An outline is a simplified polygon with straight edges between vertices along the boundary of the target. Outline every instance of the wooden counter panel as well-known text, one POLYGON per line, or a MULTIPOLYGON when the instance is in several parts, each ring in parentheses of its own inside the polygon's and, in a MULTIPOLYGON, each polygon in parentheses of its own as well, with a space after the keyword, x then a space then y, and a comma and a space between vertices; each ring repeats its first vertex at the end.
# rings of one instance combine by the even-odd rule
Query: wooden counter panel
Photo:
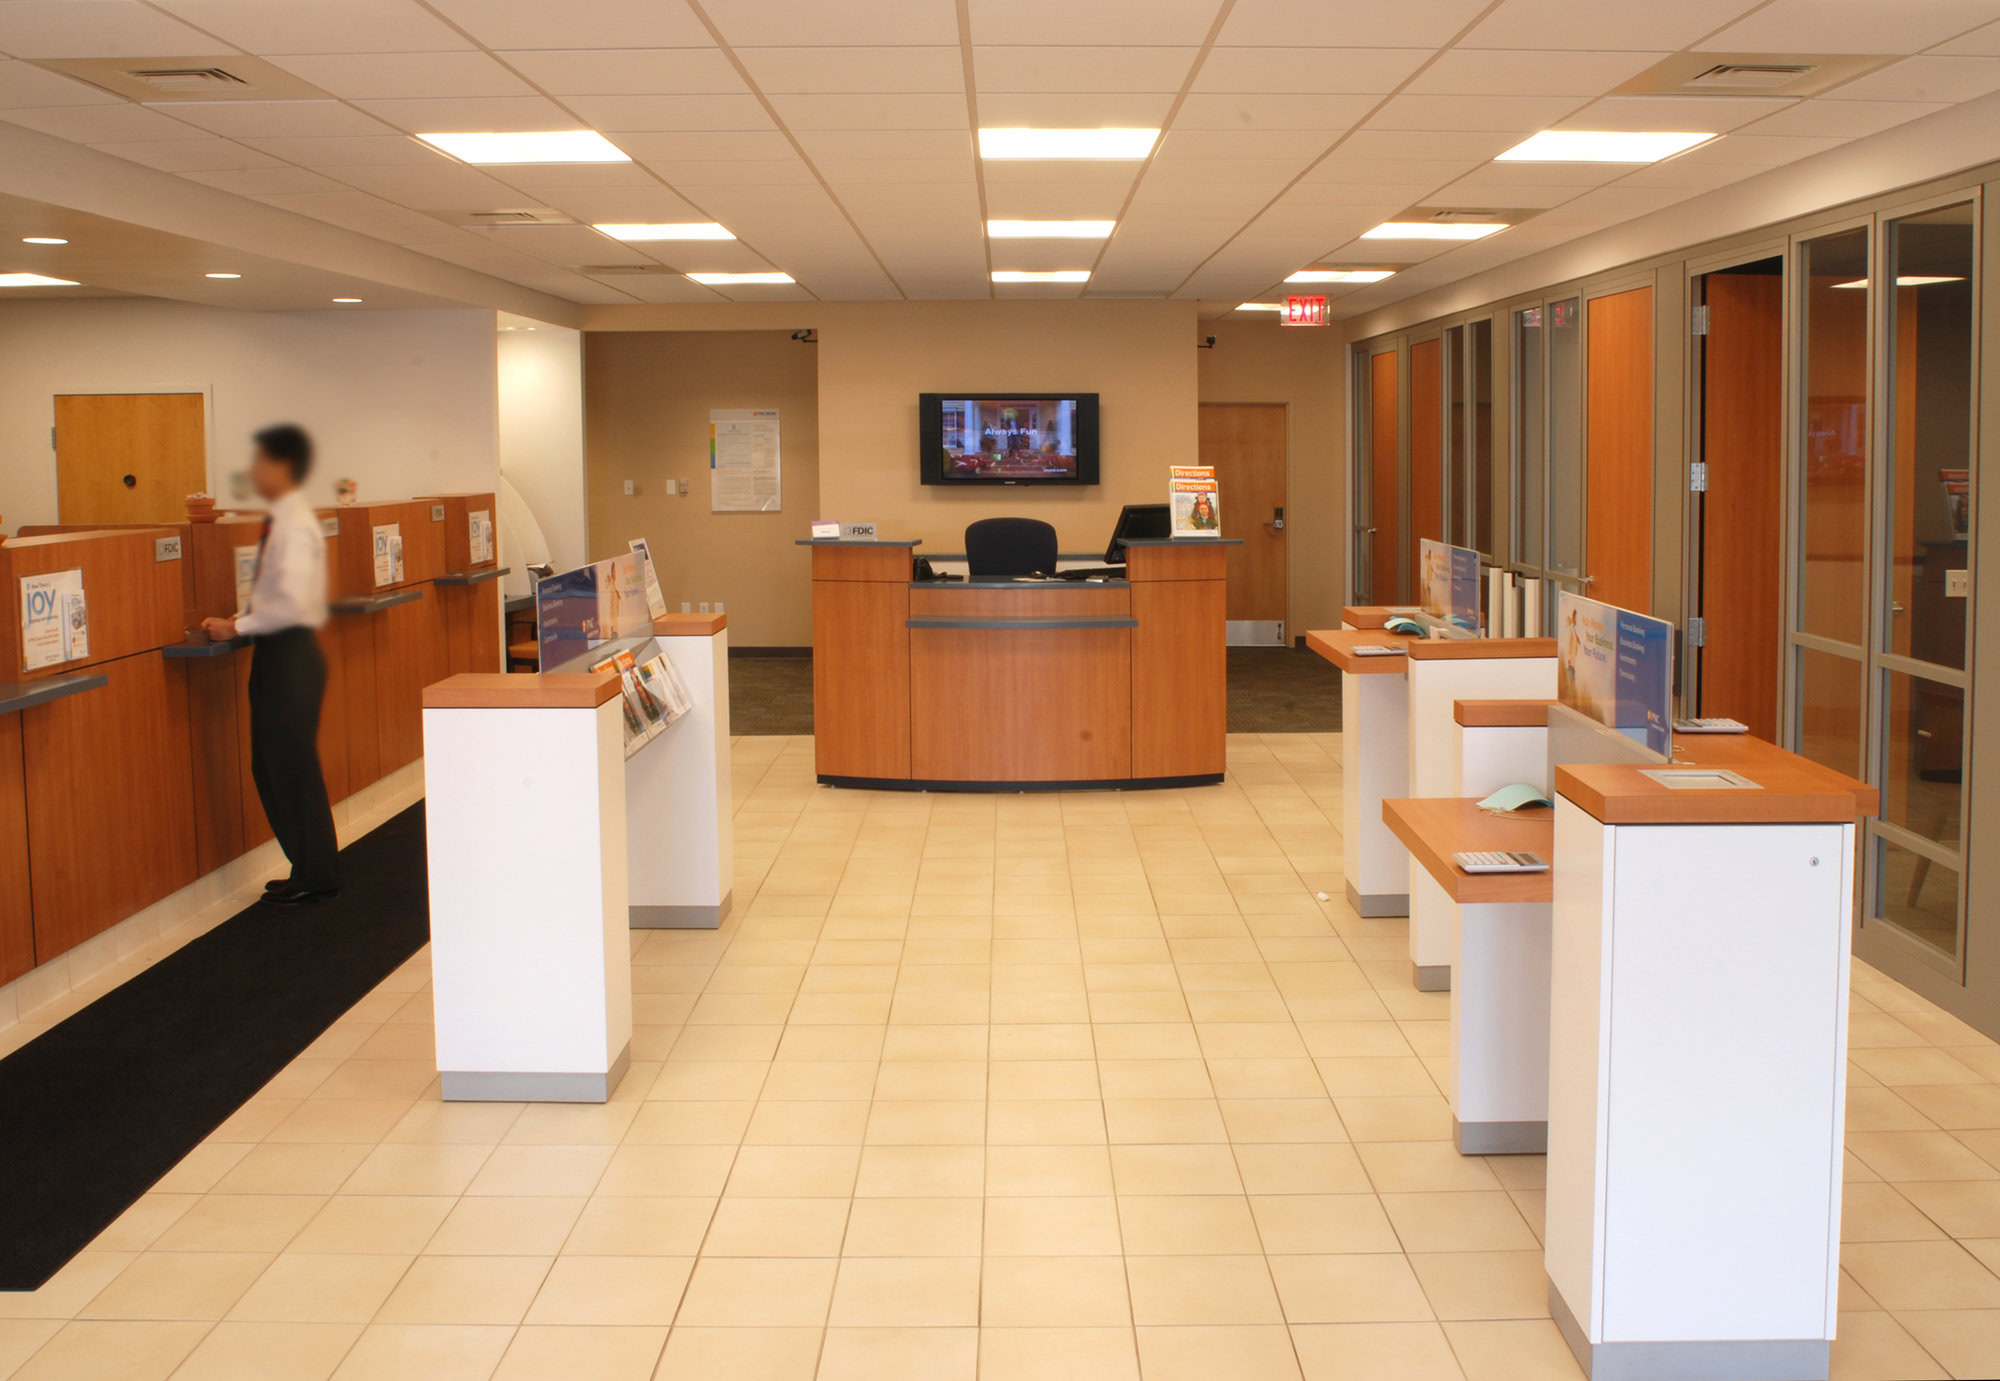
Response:
POLYGON ((1222 580, 1204 581, 1151 581, 1131 587, 1131 611, 1139 623, 1132 633, 1132 776, 1139 778, 1215 775, 1225 771, 1227 718, 1226 586, 1222 580))
POLYGON ((428 505, 442 503, 445 507, 445 519, 441 539, 441 572, 448 574, 462 574, 489 569, 498 564, 497 539, 498 507, 493 493, 472 493, 420 496, 417 501, 428 505), (484 510, 494 525, 495 558, 477 563, 471 561, 470 515, 474 512, 484 510))
POLYGON ((317 739, 323 774, 330 801, 338 802, 350 795, 347 743, 348 735, 346 714, 348 669, 338 655, 337 639, 330 625, 321 630, 318 636, 327 667, 327 679, 317 739))
POLYGON ((381 772, 385 775, 417 760, 422 754, 422 708, 424 687, 446 678, 448 653, 443 604, 427 589, 426 598, 390 607, 370 616, 374 626, 376 716, 381 772))
POLYGON ((1556 701, 1544 699, 1463 699, 1454 701, 1454 719, 1464 727, 1547 727, 1548 709, 1556 701))
POLYGON ((1126 553, 1127 579, 1133 582, 1171 580, 1225 580, 1227 572, 1227 547, 1210 541, 1187 539, 1182 544, 1166 546, 1149 545, 1128 547, 1126 553))
POLYGON ((909 630, 910 774, 914 779, 977 782, 1113 781, 1133 777, 1131 628, 1041 630, 921 629, 909 630))
POLYGON ((329 598, 360 598, 427 582, 444 573, 444 522, 432 520, 433 503, 424 501, 405 501, 333 509, 340 531, 326 542, 329 550, 329 598), (374 584, 374 528, 395 524, 403 541, 404 561, 403 580, 374 584))
POLYGON ((21 713, 0 715, 0 985, 10 982, 35 967, 34 938, 31 906, 26 797, 21 719, 21 713))
POLYGON ((1518 638, 1514 639, 1466 638, 1462 639, 1413 639, 1410 655, 1413 660, 1480 660, 1523 659, 1544 657, 1553 658, 1556 654, 1556 640, 1552 638, 1518 638))
MULTIPOLYGON (((813 580, 814 724, 817 771, 820 775, 893 779, 911 776, 911 668, 910 591, 906 576, 893 580, 846 578, 813 580)), ((900 552, 907 567, 908 549, 880 548, 816 548, 815 567, 825 558, 848 553, 900 552)))
POLYGON ((1452 853, 1473 851, 1533 851, 1554 865, 1554 811, 1547 809, 1526 810, 1503 816, 1480 810, 1475 799, 1425 798, 1384 800, 1383 820, 1453 900, 1463 903, 1548 903, 1553 899, 1553 873, 1467 874, 1452 859, 1452 853))
POLYGON ((1407 675, 1407 656, 1356 657, 1351 650, 1358 646, 1408 646, 1420 641, 1413 636, 1372 629, 1312 630, 1306 634, 1307 647, 1345 672, 1358 675, 1407 675))
POLYGON ((405 560, 405 586, 432 581, 444 573, 449 505, 441 500, 413 500, 401 506, 408 515, 403 521, 405 560))
POLYGON ((911 578, 914 564, 913 548, 898 546, 828 545, 812 547, 812 578, 815 582, 826 581, 866 582, 886 581, 907 584, 911 578))
POLYGON ((192 771, 185 664, 148 652, 97 665, 108 685, 22 712, 36 963, 46 962, 188 884, 198 876, 190 778, 192 771))
POLYGON ((500 671, 501 638, 499 616, 499 581, 489 581, 469 586, 434 584, 425 597, 437 601, 446 641, 445 675, 500 671))
POLYGON ((0 547, 0 585, 11 602, 12 615, 0 619, 0 667, 10 681, 79 670, 182 641, 186 635, 191 592, 184 543, 181 561, 157 561, 155 541, 180 536, 181 528, 165 526, 156 528, 114 529, 9 541, 0 547), (19 578, 73 569, 82 570, 89 624, 89 657, 27 672, 21 666, 19 578))
POLYGON ((246 852, 243 821, 246 794, 253 799, 245 754, 247 747, 247 708, 238 660, 247 666, 250 650, 245 648, 215 659, 190 660, 185 666, 190 732, 194 834, 197 872, 205 875, 246 852))
POLYGON ((257 546, 261 533, 261 518, 233 516, 211 523, 193 524, 186 555, 194 588, 193 607, 197 628, 201 619, 212 617, 231 617, 238 611, 235 578, 235 553, 238 548, 257 546))
POLYGON ((342 668, 340 701, 348 794, 359 792, 383 776, 382 754, 378 728, 380 717, 376 690, 377 668, 375 615, 334 615, 330 623, 342 668))
POLYGON ((1128 617, 1134 607, 1129 588, 1062 584, 1029 584, 1007 588, 993 588, 953 584, 910 589, 910 616, 915 617, 970 618, 1128 617))

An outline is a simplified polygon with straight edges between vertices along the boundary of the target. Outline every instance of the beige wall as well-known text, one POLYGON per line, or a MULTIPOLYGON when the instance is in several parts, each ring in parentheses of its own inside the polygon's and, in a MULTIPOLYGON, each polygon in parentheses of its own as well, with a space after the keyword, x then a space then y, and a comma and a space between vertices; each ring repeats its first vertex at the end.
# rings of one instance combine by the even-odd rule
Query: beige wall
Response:
POLYGON ((1215 348, 1199 351, 1199 398, 1210 403, 1282 403, 1287 405, 1287 636, 1295 640, 1311 629, 1337 628, 1345 586, 1348 482, 1346 478, 1344 338, 1338 328, 1284 328, 1272 322, 1207 324, 1196 334, 1216 337, 1215 348))
POLYGON ((811 640, 809 552, 796 546, 819 507, 817 347, 792 341, 787 330, 591 333, 585 337, 584 378, 589 557, 597 560, 626 550, 630 538, 644 535, 651 545, 668 605, 724 601, 733 646, 806 646, 811 640), (711 512, 707 460, 710 408, 779 408, 784 510, 776 514, 711 512), (669 480, 687 479, 687 497, 667 497, 669 480), (627 479, 637 485, 634 497, 622 494, 627 479))

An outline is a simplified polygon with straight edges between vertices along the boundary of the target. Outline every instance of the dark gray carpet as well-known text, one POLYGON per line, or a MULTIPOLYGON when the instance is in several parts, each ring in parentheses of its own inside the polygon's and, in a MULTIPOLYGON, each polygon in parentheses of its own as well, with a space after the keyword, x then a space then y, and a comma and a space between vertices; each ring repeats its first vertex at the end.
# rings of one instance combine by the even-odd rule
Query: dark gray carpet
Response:
MULTIPOLYGON (((1340 725, 1340 675, 1335 668, 1312 652, 1296 648, 1231 648, 1228 654, 1228 730, 1238 733, 1338 732, 1340 725)), ((810 657, 733 657, 730 662, 732 731, 742 735, 809 735, 812 731, 812 661, 810 657)))

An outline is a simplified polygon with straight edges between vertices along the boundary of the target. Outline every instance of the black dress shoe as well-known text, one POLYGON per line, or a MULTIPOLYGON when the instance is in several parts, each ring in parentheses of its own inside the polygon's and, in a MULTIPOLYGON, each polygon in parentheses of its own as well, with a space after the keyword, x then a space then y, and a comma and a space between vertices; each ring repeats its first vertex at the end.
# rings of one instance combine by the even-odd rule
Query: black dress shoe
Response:
POLYGON ((282 906, 306 906, 334 900, 340 896, 341 890, 338 885, 320 889, 307 889, 294 886, 278 891, 267 893, 263 899, 266 904, 282 906))
POLYGON ((274 879, 265 883, 264 892, 270 894, 291 890, 296 886, 290 877, 281 879, 274 879))

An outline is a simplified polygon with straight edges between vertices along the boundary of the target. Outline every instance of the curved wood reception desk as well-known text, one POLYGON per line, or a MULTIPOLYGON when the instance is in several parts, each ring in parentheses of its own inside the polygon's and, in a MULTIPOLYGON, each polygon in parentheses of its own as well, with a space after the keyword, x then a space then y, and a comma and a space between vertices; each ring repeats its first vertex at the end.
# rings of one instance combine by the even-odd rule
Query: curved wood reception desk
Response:
POLYGON ((1130 544, 1126 579, 1076 582, 1043 580, 912 581, 915 542, 812 542, 813 560, 816 754, 819 780, 827 784, 912 789, 1168 787, 1219 782, 1224 773, 1226 731, 1225 542, 1181 540, 1130 544))

